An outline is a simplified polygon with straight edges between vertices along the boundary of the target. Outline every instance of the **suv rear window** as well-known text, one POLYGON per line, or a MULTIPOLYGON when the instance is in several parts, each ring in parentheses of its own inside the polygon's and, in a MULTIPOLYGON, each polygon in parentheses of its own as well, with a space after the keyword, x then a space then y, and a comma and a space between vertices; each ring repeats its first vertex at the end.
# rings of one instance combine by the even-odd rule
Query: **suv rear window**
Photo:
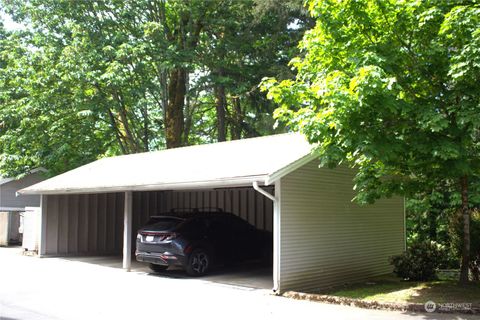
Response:
POLYGON ((165 230, 171 229, 175 227, 183 221, 182 219, 165 217, 151 217, 146 224, 146 226, 154 226, 157 228, 165 230))
POLYGON ((178 226, 178 231, 181 232, 189 233, 194 234, 205 233, 207 228, 208 223, 208 219, 207 219, 201 217, 197 218, 192 218, 185 221, 185 222, 178 226))

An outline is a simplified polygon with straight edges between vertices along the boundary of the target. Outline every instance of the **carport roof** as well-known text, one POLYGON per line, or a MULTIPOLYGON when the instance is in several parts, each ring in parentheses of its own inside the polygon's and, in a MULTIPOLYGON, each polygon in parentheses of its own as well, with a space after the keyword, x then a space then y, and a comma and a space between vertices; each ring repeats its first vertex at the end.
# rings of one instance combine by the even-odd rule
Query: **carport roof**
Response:
POLYGON ((251 185, 254 181, 268 185, 285 175, 313 159, 311 152, 312 147, 302 135, 290 133, 254 138, 171 149, 160 151, 104 158, 18 191, 22 194, 52 194, 113 192, 143 190, 164 190, 231 187, 251 185))

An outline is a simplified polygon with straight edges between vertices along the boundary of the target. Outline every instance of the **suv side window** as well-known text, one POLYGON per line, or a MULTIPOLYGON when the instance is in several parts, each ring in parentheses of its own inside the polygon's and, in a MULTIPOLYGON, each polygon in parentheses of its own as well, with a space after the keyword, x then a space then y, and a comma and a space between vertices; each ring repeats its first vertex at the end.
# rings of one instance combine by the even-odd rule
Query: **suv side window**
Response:
POLYGON ((232 232, 237 235, 252 232, 255 228, 247 222, 239 217, 233 216, 222 216, 224 217, 219 217, 219 220, 221 220, 222 227, 230 232, 232 232))
POLYGON ((234 231, 243 233, 250 232, 251 232, 256 228, 250 224, 246 221, 238 217, 237 217, 233 219, 232 220, 232 227, 236 230, 234 231))
POLYGON ((194 235, 204 235, 207 229, 207 225, 205 219, 197 218, 193 218, 186 221, 179 227, 178 231, 181 232, 194 235))

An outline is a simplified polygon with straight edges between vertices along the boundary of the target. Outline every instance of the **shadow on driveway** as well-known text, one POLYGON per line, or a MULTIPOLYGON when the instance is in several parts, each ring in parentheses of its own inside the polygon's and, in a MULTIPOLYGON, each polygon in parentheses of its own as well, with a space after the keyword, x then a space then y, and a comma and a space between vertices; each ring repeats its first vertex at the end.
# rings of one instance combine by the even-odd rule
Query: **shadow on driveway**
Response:
MULTIPOLYGON (((270 290, 273 286, 273 281, 272 268, 257 262, 249 262, 227 267, 219 266, 214 268, 208 275, 197 278, 193 278, 187 275, 184 270, 178 267, 171 267, 164 271, 155 273, 149 269, 148 264, 142 263, 132 260, 131 268, 131 272, 142 273, 155 277, 160 277, 174 279, 183 279, 204 281, 234 286, 243 287, 247 289, 265 289, 270 290)), ((58 259, 97 265, 105 267, 120 269, 122 268, 122 258, 118 256, 94 256, 86 257, 63 257, 58 259)))

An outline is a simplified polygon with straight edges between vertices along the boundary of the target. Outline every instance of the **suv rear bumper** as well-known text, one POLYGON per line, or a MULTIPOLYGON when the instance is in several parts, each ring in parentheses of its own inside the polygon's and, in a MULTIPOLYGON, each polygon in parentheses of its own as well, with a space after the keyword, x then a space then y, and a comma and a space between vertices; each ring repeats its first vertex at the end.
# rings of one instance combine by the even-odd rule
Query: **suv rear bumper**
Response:
POLYGON ((151 263, 159 265, 170 266, 184 266, 186 261, 185 256, 175 255, 167 252, 161 253, 156 253, 138 252, 138 250, 135 254, 137 261, 142 262, 151 263))

